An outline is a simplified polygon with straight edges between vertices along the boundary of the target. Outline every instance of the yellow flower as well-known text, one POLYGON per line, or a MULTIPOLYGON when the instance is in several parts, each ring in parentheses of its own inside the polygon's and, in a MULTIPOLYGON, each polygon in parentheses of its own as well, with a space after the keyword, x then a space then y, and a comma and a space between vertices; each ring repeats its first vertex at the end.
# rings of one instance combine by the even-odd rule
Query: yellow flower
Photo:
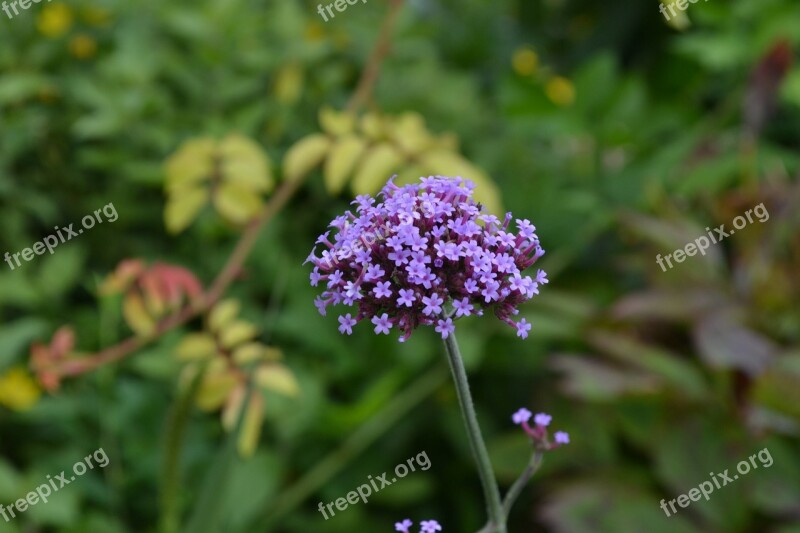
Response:
POLYGON ((93 57, 96 53, 97 49, 97 45, 94 39, 85 34, 78 34, 69 41, 69 49, 73 56, 79 59, 87 59, 93 57))
POLYGON ((323 39, 325 35, 324 28, 322 24, 316 21, 310 23, 306 26, 305 33, 305 39, 309 41, 315 41, 323 39))
POLYGON ((546 95, 555 104, 563 107, 573 105, 575 98, 575 88, 571 81, 565 78, 559 76, 555 76, 548 81, 545 88, 546 95))
POLYGON ((536 71, 538 64, 538 56, 532 49, 525 47, 516 50, 513 55, 512 64, 514 71, 521 76, 527 76, 531 75, 536 71))
POLYGON ((0 404, 4 405, 9 408, 16 411, 22 411, 27 410, 35 404, 41 395, 41 391, 27 372, 22 367, 15 367, 10 370, 4 375, 0 377, 0 404))
POLYGON ((57 3, 44 6, 38 15, 36 24, 39 32, 48 37, 55 38, 63 35, 71 28, 73 20, 72 10, 66 5, 62 3, 57 3))

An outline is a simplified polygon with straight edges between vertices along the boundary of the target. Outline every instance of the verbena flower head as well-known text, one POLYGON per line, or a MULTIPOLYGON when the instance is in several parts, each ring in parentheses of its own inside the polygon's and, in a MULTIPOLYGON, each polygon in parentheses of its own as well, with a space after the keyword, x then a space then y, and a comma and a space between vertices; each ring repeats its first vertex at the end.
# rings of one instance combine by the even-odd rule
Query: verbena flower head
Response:
POLYGON ((495 216, 482 213, 482 206, 472 199, 474 184, 463 179, 437 176, 421 178, 420 183, 400 187, 389 181, 379 194, 380 202, 368 195, 358 196, 354 202, 356 213, 349 211, 333 220, 329 226, 336 232, 331 239, 329 231, 319 237, 316 243, 325 247, 318 257, 314 248, 307 261, 315 265, 310 277, 312 286, 324 285, 323 293, 314 301, 317 308, 324 316, 329 306, 340 304, 357 307, 357 314, 339 316, 340 332, 350 335, 354 324, 365 319, 373 324, 376 335, 397 328, 403 343, 419 325, 433 326, 444 339, 454 331, 453 318, 481 314, 490 308, 498 318, 515 328, 519 337, 526 338, 531 326, 525 319, 513 320, 519 305, 537 294, 539 284, 547 283, 546 274, 539 270, 534 278, 522 274, 544 254, 533 226, 528 220, 515 220, 515 229, 511 228, 512 215, 508 212, 502 221, 495 216))

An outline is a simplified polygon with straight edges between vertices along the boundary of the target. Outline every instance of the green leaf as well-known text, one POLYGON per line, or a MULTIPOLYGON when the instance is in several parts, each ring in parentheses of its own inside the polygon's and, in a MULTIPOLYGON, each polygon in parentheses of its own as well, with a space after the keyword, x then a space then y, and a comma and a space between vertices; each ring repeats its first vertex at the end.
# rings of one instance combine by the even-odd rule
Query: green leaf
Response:
POLYGON ((63 245, 54 249, 53 255, 45 254, 41 259, 42 263, 38 273, 37 283, 39 290, 50 298, 55 298, 61 296, 76 285, 82 273, 86 255, 82 246, 75 246, 63 245))

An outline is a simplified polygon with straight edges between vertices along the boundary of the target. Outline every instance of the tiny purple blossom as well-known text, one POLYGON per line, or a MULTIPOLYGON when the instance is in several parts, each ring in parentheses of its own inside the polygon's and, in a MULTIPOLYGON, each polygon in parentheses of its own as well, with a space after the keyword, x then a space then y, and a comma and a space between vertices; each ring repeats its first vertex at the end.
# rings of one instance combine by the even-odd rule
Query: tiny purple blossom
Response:
POLYGON ((450 334, 454 332, 455 328, 451 318, 445 319, 439 319, 435 328, 435 331, 441 333, 442 339, 446 339, 450 334))
POLYGON ((537 426, 545 427, 549 425, 553 417, 545 413, 539 413, 534 416, 534 421, 537 426))
POLYGON ((401 289, 399 292, 400 296, 397 300, 398 305, 404 305, 408 307, 412 307, 412 305, 416 298, 414 291, 411 289, 401 289))
POLYGON ((346 314, 347 315, 337 317, 340 324, 339 329, 340 333, 350 335, 352 334, 352 326, 358 322, 356 320, 352 319, 350 313, 346 314))
POLYGON ((453 299, 453 306, 455 309, 455 317, 470 316, 475 307, 469 302, 469 298, 465 297, 461 299, 453 299))
POLYGON ((560 431, 556 431, 554 435, 554 439, 556 443, 561 444, 567 444, 570 442, 569 435, 567 432, 560 431))
POLYGON ((389 318, 387 313, 383 313, 380 317, 376 316, 372 316, 371 322, 375 325, 374 332, 377 334, 383 333, 389 335, 392 324, 389 318))
POLYGON ((441 304, 445 302, 438 294, 434 293, 431 297, 423 297, 422 301, 425 305, 423 312, 425 315, 432 316, 440 314, 442 310, 441 304))
POLYGON ((328 280, 327 288, 330 289, 339 283, 340 283, 343 278, 343 274, 339 270, 335 270, 330 276, 328 280))
POLYGON ((519 425, 525 422, 529 421, 532 415, 531 411, 525 408, 521 408, 512 415, 512 420, 514 424, 519 425))
POLYGON ((384 282, 378 282, 372 292, 377 298, 390 297, 392 296, 392 292, 390 288, 391 284, 388 280, 384 282))
POLYGON ((396 532, 403 533, 410 533, 409 530, 413 525, 413 523, 410 519, 406 519, 401 522, 395 523, 395 528, 396 532))
POLYGON ((518 322, 516 323, 517 335, 523 339, 528 338, 528 331, 531 331, 532 326, 524 317, 518 322))
POLYGON ((385 271, 381 267, 380 265, 376 265, 370 264, 367 268, 364 277, 364 281, 371 281, 375 280, 380 279, 385 275, 385 271))
POLYGON ((435 520, 429 520, 427 521, 422 521, 420 525, 421 527, 420 533, 435 533, 442 530, 442 526, 435 520))

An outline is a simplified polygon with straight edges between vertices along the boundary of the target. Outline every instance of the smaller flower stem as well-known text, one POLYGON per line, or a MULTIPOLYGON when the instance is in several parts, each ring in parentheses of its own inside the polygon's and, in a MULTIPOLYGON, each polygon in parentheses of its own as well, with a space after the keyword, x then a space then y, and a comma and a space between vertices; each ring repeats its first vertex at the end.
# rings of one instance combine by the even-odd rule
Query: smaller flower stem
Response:
POLYGON ((542 450, 536 449, 532 455, 528 465, 519 477, 513 484, 507 493, 503 501, 503 511, 506 518, 510 513, 511 509, 522 491, 539 468, 542 462, 543 454, 542 450))
POLYGON ((450 367, 453 377, 459 403, 464 420, 470 445, 476 464, 483 489, 490 525, 489 531, 496 533, 507 533, 505 516, 489 455, 481 433, 469 387, 468 379, 455 335, 451 332, 444 342, 450 367))

